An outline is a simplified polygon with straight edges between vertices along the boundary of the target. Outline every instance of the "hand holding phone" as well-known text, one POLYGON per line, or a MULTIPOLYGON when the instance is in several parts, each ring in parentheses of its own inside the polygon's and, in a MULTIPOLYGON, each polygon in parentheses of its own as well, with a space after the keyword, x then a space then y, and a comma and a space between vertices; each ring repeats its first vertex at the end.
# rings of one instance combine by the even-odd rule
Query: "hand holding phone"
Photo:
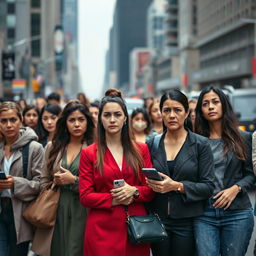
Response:
POLYGON ((142 168, 142 171, 145 176, 149 179, 158 181, 162 181, 163 179, 155 168, 142 168))

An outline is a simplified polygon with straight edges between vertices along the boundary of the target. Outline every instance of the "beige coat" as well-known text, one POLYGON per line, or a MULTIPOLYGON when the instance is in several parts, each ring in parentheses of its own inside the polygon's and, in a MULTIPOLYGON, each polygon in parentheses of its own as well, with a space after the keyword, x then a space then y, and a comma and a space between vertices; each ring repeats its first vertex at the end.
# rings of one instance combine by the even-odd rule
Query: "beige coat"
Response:
MULTIPOLYGON (((22 217, 22 213, 28 205, 31 200, 35 199, 38 194, 40 190, 40 174, 42 166, 44 153, 42 145, 35 141, 37 137, 34 131, 30 128, 26 127, 21 129, 19 139, 12 145, 11 150, 13 153, 13 160, 10 169, 10 173, 14 178, 14 187, 11 192, 12 192, 12 204, 13 208, 15 225, 16 229, 17 243, 21 243, 27 241, 33 240, 33 229, 31 225, 22 217), (29 148, 29 156, 27 177, 23 179, 22 147, 29 142, 31 141, 29 148)), ((3 170, 4 151, 4 143, 0 143, 0 169, 3 170)))
POLYGON ((256 132, 255 130, 252 136, 252 153, 253 169, 255 176, 256 174, 256 132))

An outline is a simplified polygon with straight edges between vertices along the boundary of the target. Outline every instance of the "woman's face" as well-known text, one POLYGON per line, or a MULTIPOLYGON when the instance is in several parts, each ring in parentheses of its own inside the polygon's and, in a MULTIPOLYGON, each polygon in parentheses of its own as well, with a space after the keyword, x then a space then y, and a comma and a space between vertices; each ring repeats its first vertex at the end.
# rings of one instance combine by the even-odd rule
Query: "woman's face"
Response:
POLYGON ((20 119, 15 110, 9 109, 11 110, 3 111, 0 114, 0 131, 4 137, 8 140, 14 140, 19 137, 19 131, 22 125, 22 123, 20 119))
POLYGON ((153 123, 162 123, 162 115, 161 115, 159 103, 155 103, 152 107, 151 110, 150 115, 153 123))
POLYGON ((184 106, 179 102, 171 99, 167 99, 164 103, 163 105, 162 112, 163 121, 167 129, 171 131, 175 131, 184 128, 184 124, 186 117, 187 119, 188 114, 185 110, 184 106))
POLYGON ((222 108, 222 104, 219 97, 215 92, 211 91, 208 93, 207 93, 203 96, 201 109, 203 114, 203 117, 209 122, 213 122, 221 120, 222 118, 223 113, 222 108))
POLYGON ((193 124, 195 122, 196 114, 195 109, 197 104, 194 102, 190 102, 189 105, 189 115, 192 122, 193 124))
POLYGON ((76 110, 69 115, 66 122, 66 125, 71 137, 83 137, 87 129, 87 119, 85 115, 81 112, 78 110, 76 110))
POLYGON ((58 116, 47 111, 44 111, 42 115, 42 123, 44 127, 47 132, 52 133, 54 132, 56 128, 56 124, 58 119, 58 116))
POLYGON ((27 111, 25 115, 24 116, 24 121, 25 125, 30 127, 32 128, 36 128, 36 127, 38 123, 38 115, 35 109, 30 109, 32 110, 27 111))
POLYGON ((90 108, 89 106, 89 111, 91 114, 93 118, 94 124, 96 125, 98 121, 98 119, 99 109, 96 107, 91 106, 90 108))
POLYGON ((139 113, 135 115, 132 120, 132 128, 138 132, 140 132, 144 131, 147 127, 147 123, 142 113, 139 113))
POLYGON ((103 110, 101 116, 102 123, 106 133, 111 134, 115 134, 120 133, 126 120, 127 119, 122 108, 118 103, 113 102, 109 102, 104 105, 103 110))

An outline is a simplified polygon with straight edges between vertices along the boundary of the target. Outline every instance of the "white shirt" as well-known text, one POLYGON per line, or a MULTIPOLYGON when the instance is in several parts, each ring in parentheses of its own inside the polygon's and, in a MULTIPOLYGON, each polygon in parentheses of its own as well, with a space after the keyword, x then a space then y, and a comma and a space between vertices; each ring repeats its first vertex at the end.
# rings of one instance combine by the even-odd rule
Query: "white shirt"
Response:
MULTIPOLYGON (((4 166, 3 164, 5 174, 6 176, 9 175, 10 169, 13 159, 13 153, 9 159, 8 160, 5 156, 4 159, 4 166)), ((6 189, 1 193, 1 197, 11 197, 11 189, 6 189)))

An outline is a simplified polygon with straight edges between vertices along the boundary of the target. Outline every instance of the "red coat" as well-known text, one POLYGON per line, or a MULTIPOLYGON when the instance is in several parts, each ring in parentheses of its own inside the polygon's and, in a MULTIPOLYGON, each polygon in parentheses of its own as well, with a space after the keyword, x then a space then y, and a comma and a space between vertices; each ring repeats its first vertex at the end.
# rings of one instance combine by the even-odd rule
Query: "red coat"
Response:
MULTIPOLYGON (((144 175, 140 172, 140 183, 136 178, 134 173, 131 168, 127 166, 123 158, 122 170, 121 172, 110 151, 107 148, 104 158, 104 175, 102 176, 97 168, 95 168, 96 159, 97 143, 92 145, 82 150, 80 161, 79 185, 80 201, 84 207, 90 208, 86 225, 84 243, 84 256, 100 256, 104 255, 111 256, 149 256, 149 244, 138 245, 134 245, 130 243, 127 236, 126 215, 124 206, 112 206, 112 196, 109 190, 113 189, 113 180, 118 179, 124 179, 130 185, 136 186, 139 190, 139 198, 134 201, 129 207, 129 214, 134 215, 145 215, 146 213, 143 203, 153 200, 154 192, 146 185, 144 175)), ((149 151, 146 144, 139 143, 139 147, 144 160, 144 167, 148 168, 152 167, 149 151)))

